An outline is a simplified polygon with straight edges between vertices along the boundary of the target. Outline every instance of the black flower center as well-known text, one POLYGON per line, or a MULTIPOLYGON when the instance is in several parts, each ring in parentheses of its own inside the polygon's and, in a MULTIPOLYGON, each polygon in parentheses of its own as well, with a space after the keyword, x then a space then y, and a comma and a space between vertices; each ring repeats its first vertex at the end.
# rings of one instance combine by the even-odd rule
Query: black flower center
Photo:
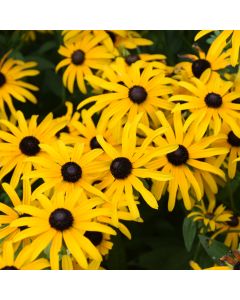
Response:
POLYGON ((97 137, 93 137, 90 141, 90 147, 91 149, 95 149, 99 148, 102 149, 101 145, 99 144, 96 138, 97 137))
POLYGON ((91 241, 94 246, 97 246, 101 244, 103 238, 103 234, 101 232, 91 231, 86 231, 88 232, 84 232, 86 233, 84 234, 86 238, 87 238, 91 241))
POLYGON ((108 32, 110 39, 111 37, 112 42, 115 43, 116 41, 116 35, 112 32, 111 31, 107 31, 107 34, 108 32))
MULTIPOLYGON (((26 217, 31 217, 31 215, 25 213, 21 215, 19 215, 19 218, 26 217)), ((26 226, 20 226, 19 228, 21 231, 26 229, 30 227, 26 226)))
POLYGON ((74 51, 71 57, 72 63, 75 65, 79 65, 83 64, 83 63, 85 59, 85 53, 81 50, 77 50, 75 51, 74 51))
POLYGON ((195 60, 192 64, 192 73, 193 73, 195 77, 200 78, 200 77, 205 70, 211 67, 210 63, 207 60, 203 59, 197 59, 199 60, 195 60))
POLYGON ((21 141, 19 145, 19 147, 22 153, 28 156, 33 156, 40 152, 40 150, 39 143, 40 143, 38 139, 33 136, 25 136, 21 141))
POLYGON ((140 59, 139 55, 135 54, 132 54, 128 55, 126 58, 125 56, 125 61, 129 66, 139 60, 140 60, 140 59))
POLYGON ((139 86, 133 86, 133 87, 129 89, 129 98, 130 98, 132 102, 139 104, 143 103, 146 99, 147 97, 147 93, 145 89, 143 87, 139 86))
POLYGON ((240 262, 237 262, 234 266, 233 270, 240 270, 240 262))
POLYGON ((72 225, 74 220, 71 212, 68 210, 64 208, 58 208, 52 212, 49 218, 49 222, 51 226, 52 227, 57 230, 62 231, 69 229, 72 225))
POLYGON ((206 213, 205 216, 206 218, 211 220, 212 218, 213 220, 214 214, 209 212, 210 213, 206 213))
POLYGON ((204 99, 207 106, 213 108, 219 108, 222 104, 222 97, 218 94, 214 93, 210 93, 204 98, 206 99, 204 99))
POLYGON ((1 72, 0 73, 0 87, 1 87, 6 83, 6 79, 5 75, 1 72))
POLYGON ((235 227, 239 225, 239 221, 238 216, 234 215, 233 215, 230 220, 226 222, 229 226, 234 227, 235 227))
POLYGON ((240 104, 240 98, 236 98, 236 99, 232 101, 232 103, 239 104, 240 104))
POLYGON ((82 170, 80 166, 77 163, 73 162, 70 162, 66 163, 62 166, 61 171, 64 181, 73 182, 73 183, 78 181, 81 178, 82 174, 82 170))
POLYGON ((131 173, 132 169, 132 164, 128 158, 124 157, 119 157, 115 159, 111 162, 110 170, 113 176, 117 179, 124 179, 128 177, 131 173))
POLYGON ((179 166, 186 163, 189 158, 189 154, 187 150, 183 145, 179 145, 178 149, 172 152, 167 154, 167 158, 170 163, 176 166, 179 166))
POLYGON ((227 141, 231 146, 238 147, 240 146, 240 138, 237 137, 233 132, 234 131, 230 131, 228 134, 228 138, 227 141))
POLYGON ((56 133, 56 135, 59 139, 61 133, 70 133, 70 131, 68 126, 66 126, 60 130, 56 133))
POLYGON ((2 268, 0 269, 2 270, 20 270, 14 266, 6 266, 2 268))

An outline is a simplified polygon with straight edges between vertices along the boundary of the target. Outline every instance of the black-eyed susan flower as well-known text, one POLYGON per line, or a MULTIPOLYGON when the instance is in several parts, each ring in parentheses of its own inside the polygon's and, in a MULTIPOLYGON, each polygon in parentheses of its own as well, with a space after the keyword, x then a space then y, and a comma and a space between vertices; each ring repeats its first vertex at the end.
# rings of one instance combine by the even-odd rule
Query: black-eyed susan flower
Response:
POLYGON ((113 246, 113 244, 110 239, 111 239, 111 236, 109 234, 105 234, 101 232, 95 231, 86 231, 84 235, 84 236, 88 238, 91 242, 99 251, 102 256, 103 256, 107 255, 112 248, 113 246))
POLYGON ((6 241, 5 243, 4 241, 2 248, 2 252, 0 255, 0 270, 40 270, 48 268, 50 265, 48 260, 44 258, 34 259, 29 258, 29 250, 30 250, 29 246, 25 247, 15 256, 14 249, 12 243, 8 241, 6 241))
POLYGON ((104 193, 109 200, 110 198, 113 205, 113 220, 114 224, 117 224, 118 217, 117 212, 119 203, 123 198, 127 201, 127 205, 134 220, 140 216, 134 196, 134 192, 142 196, 146 203, 152 208, 157 209, 158 207, 157 201, 153 194, 146 188, 141 180, 147 178, 159 181, 168 181, 172 176, 156 170, 152 171, 146 166, 149 161, 155 157, 160 157, 176 149, 178 145, 167 145, 157 149, 148 146, 156 135, 162 134, 166 131, 164 127, 160 128, 149 135, 147 137, 139 148, 136 144, 137 136, 137 128, 142 116, 141 114, 136 117, 132 123, 128 122, 125 125, 123 129, 121 147, 117 149, 105 141, 102 136, 98 135, 97 140, 106 154, 106 158, 103 164, 104 166, 102 180, 97 186, 101 189, 106 189, 104 193))
POLYGON ((220 76, 216 73, 213 73, 209 81, 205 82, 196 78, 191 79, 192 83, 184 82, 179 82, 179 86, 183 87, 191 93, 190 95, 174 95, 168 100, 173 101, 180 101, 186 102, 175 107, 174 110, 190 110, 191 112, 185 123, 183 130, 185 131, 191 124, 195 129, 196 140, 200 140, 209 128, 213 130, 214 135, 217 135, 220 131, 223 120, 229 125, 234 134, 240 138, 240 127, 235 120, 240 119, 240 106, 232 101, 240 97, 240 94, 236 92, 231 92, 232 82, 222 80, 220 76))
MULTIPOLYGON (((61 265, 61 269, 64 270, 82 270, 82 269, 76 261, 72 255, 67 255, 67 254, 62 256, 61 265)), ((101 266, 101 261, 95 260, 89 260, 88 263, 88 270, 103 270, 103 268, 101 266)))
POLYGON ((193 219, 195 222, 199 222, 202 224, 201 231, 202 232, 214 232, 220 229, 224 226, 224 222, 230 221, 233 214, 229 211, 227 211, 225 205, 221 204, 217 207, 211 203, 210 202, 207 208, 205 204, 202 199, 200 203, 201 204, 195 204, 193 211, 189 214, 188 213, 188 217, 193 219))
POLYGON ((171 110, 173 108, 172 103, 168 102, 166 98, 173 92, 172 84, 176 82, 170 78, 166 78, 164 74, 155 75, 151 64, 147 65, 141 73, 141 61, 133 64, 129 67, 127 67, 125 62, 120 58, 114 73, 109 71, 109 81, 105 80, 93 75, 91 76, 87 76, 87 80, 92 84, 103 89, 108 92, 101 95, 93 96, 86 99, 78 105, 78 109, 90 103, 95 103, 89 110, 90 115, 105 109, 108 118, 112 118, 109 124, 109 128, 113 128, 126 114, 131 122, 138 113, 143 112, 142 122, 148 125, 153 122, 154 126, 159 126, 156 116, 157 109, 171 110), (116 83, 115 77, 119 76, 119 82, 116 83))
POLYGON ((29 76, 35 76, 40 73, 38 70, 32 69, 37 66, 37 62, 25 62, 20 60, 16 60, 12 58, 8 58, 9 52, 7 52, 0 61, 0 110, 4 110, 4 103, 6 103, 12 114, 16 115, 16 111, 13 105, 13 100, 17 100, 21 102, 26 102, 28 100, 35 104, 37 101, 36 97, 32 93, 31 91, 37 91, 38 87, 24 81, 22 79, 29 76))
MULTIPOLYGON (((240 41, 240 40, 240 30, 223 30, 216 39, 220 39, 226 42, 230 42, 231 43, 230 52, 230 61, 232 66, 235 66, 240 63, 239 62, 240 41)), ((205 35, 213 31, 214 30, 201 30, 195 37, 195 41, 196 41, 205 35)))
POLYGON ((83 190, 86 194, 93 194, 106 199, 103 193, 95 187, 92 184, 104 169, 100 162, 98 164, 97 158, 103 153, 103 149, 94 149, 84 154, 84 145, 83 143, 68 147, 61 141, 57 141, 54 145, 40 144, 39 147, 46 153, 45 157, 32 157, 28 160, 36 166, 36 170, 25 172, 25 176, 28 178, 42 178, 44 182, 33 193, 33 198, 36 194, 48 191, 54 187, 56 192, 63 192, 70 193, 74 191, 79 191, 83 190))
MULTIPOLYGON (((222 147, 211 147, 211 144, 218 139, 222 139, 222 136, 211 136, 203 138, 201 141, 197 142, 194 141, 195 134, 192 130, 184 131, 184 125, 181 113, 179 112, 174 113, 172 126, 161 111, 157 111, 157 115, 162 126, 166 128, 165 137, 158 137, 153 141, 159 148, 177 144, 179 148, 161 157, 153 160, 147 164, 147 168, 155 170, 161 170, 162 172, 171 174, 174 178, 167 182, 153 181, 152 191, 158 200, 166 189, 167 189, 169 193, 168 207, 169 211, 173 211, 177 197, 177 193, 181 195, 180 200, 182 197, 186 209, 192 209, 192 202, 190 196, 191 190, 199 201, 203 195, 202 190, 193 170, 198 170, 215 174, 225 179, 225 173, 217 167, 205 161, 202 161, 202 159, 225 153, 229 150, 222 147)), ((145 127, 141 127, 147 134, 152 130, 145 127)))
POLYGON ((229 57, 230 55, 229 51, 223 51, 227 44, 226 41, 219 36, 214 41, 211 45, 206 54, 205 52, 195 45, 194 47, 198 54, 198 55, 189 54, 181 55, 181 58, 186 58, 191 61, 187 61, 179 63, 179 67, 183 68, 187 73, 188 78, 195 77, 200 78, 204 71, 208 69, 212 71, 217 71, 223 69, 229 65, 230 63, 229 57))
POLYGON ((59 263, 60 259, 59 254, 62 248, 66 245, 67 250, 73 255, 77 262, 82 268, 87 269, 88 265, 87 256, 96 260, 101 261, 102 257, 98 250, 90 240, 84 235, 86 231, 102 232, 106 234, 115 235, 115 231, 108 226, 100 223, 95 218, 101 215, 111 215, 111 211, 108 209, 97 208, 104 202, 99 198, 93 198, 89 199, 81 192, 74 191, 72 194, 65 195, 61 193, 54 194, 50 199, 43 195, 38 195, 38 200, 41 206, 39 208, 32 205, 21 205, 16 208, 19 212, 28 214, 31 217, 24 217, 18 220, 12 221, 12 226, 29 226, 14 237, 15 242, 20 241, 26 238, 35 237, 31 244, 31 259, 37 258, 42 251, 50 245, 50 264, 52 269, 59 269, 59 263), (63 245, 63 240, 65 244, 63 245))
POLYGON ((104 65, 108 64, 113 56, 105 47, 99 44, 104 37, 105 36, 99 35, 96 37, 89 33, 90 34, 84 34, 81 39, 76 42, 72 43, 66 42, 64 46, 60 46, 58 53, 65 57, 56 67, 56 71, 63 67, 68 66, 64 72, 63 77, 63 83, 66 88, 73 94, 75 80, 77 83, 78 87, 82 93, 86 94, 87 91, 85 83, 86 76, 92 74, 92 69, 102 69, 104 65))
POLYGON ((22 199, 20 199, 18 195, 11 185, 10 185, 6 183, 2 183, 2 187, 6 193, 9 199, 9 205, 8 205, 4 203, 0 202, 0 240, 3 239, 8 240, 12 240, 14 237, 22 228, 15 227, 15 228, 10 226, 11 222, 17 219, 22 217, 23 215, 18 213, 15 209, 15 207, 24 204, 30 204, 31 200, 31 186, 28 180, 24 180, 23 183, 23 192, 22 199))
POLYGON ((38 115, 33 115, 29 121, 26 120, 22 112, 18 111, 16 115, 17 121, 17 126, 6 120, 0 120, 0 123, 4 125, 9 130, 7 131, 0 130, 0 137, 2 141, 0 143, 0 157, 1 161, 0 180, 13 169, 13 174, 10 183, 14 188, 16 187, 22 174, 28 172, 32 169, 32 163, 26 160, 30 157, 39 157, 44 154, 39 146, 40 143, 52 143, 56 139, 55 135, 60 129, 64 127, 65 121, 57 123, 53 121, 53 116, 50 114, 44 118, 40 124, 37 124, 38 115))
POLYGON ((108 129, 108 119, 106 116, 105 112, 102 113, 98 121, 94 123, 93 117, 89 114, 88 110, 81 110, 81 121, 72 121, 72 125, 79 134, 71 139, 79 143, 84 143, 85 147, 84 146, 84 151, 88 152, 88 151, 99 148, 102 149, 96 138, 97 135, 102 135, 106 141, 110 143, 113 146, 118 146, 121 142, 122 124, 120 123, 115 126, 114 130, 108 129))

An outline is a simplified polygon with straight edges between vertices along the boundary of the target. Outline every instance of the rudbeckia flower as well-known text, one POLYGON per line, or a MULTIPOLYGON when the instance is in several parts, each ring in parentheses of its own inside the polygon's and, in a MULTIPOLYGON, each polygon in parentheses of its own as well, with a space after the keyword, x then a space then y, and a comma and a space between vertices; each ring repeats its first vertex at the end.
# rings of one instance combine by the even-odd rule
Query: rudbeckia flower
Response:
POLYGON ((6 127, 9 132, 0 130, 0 137, 2 141, 0 143, 0 155, 1 161, 0 180, 13 169, 13 174, 10 182, 11 186, 16 187, 22 174, 31 170, 32 168, 32 163, 26 160, 30 157, 39 157, 43 155, 43 150, 42 152, 39 146, 40 143, 51 143, 56 140, 55 134, 62 128, 64 127, 65 121, 57 123, 53 121, 53 117, 51 113, 43 119, 40 124, 37 124, 38 115, 33 115, 29 121, 26 120, 22 112, 18 111, 16 115, 18 125, 14 125, 10 122, 6 120, 0 120, 0 123, 6 127))
MULTIPOLYGON (((235 66, 240 63, 239 62, 240 41, 240 30, 223 30, 219 35, 217 38, 217 39, 221 39, 225 41, 228 41, 230 38, 231 44, 230 52, 231 58, 230 56, 232 66, 235 66)), ((213 31, 214 30, 201 30, 195 37, 195 41, 196 41, 205 35, 213 31)))
POLYGON ((33 192, 33 198, 36 194, 48 191, 54 187, 56 192, 63 192, 70 193, 74 191, 79 191, 83 190, 86 194, 93 194, 106 199, 105 195, 95 187, 92 184, 100 174, 96 174, 96 170, 101 173, 104 168, 100 166, 102 164, 96 160, 104 151, 100 149, 94 149, 84 154, 84 143, 77 144, 73 147, 67 146, 61 141, 57 141, 54 145, 40 144, 39 147, 46 153, 45 157, 35 157, 29 158, 29 161, 36 166, 36 170, 25 172, 25 178, 42 178, 44 182, 33 192))
MULTIPOLYGON (((147 168, 155 170, 160 170, 165 173, 171 174, 174 178, 167 182, 153 181, 152 191, 158 200, 167 187, 169 193, 168 208, 169 212, 173 210, 176 202, 177 194, 180 192, 185 206, 188 210, 192 208, 192 203, 190 196, 191 191, 194 191, 194 194, 199 201, 203 195, 201 188, 194 172, 196 170, 213 173, 225 179, 225 173, 217 167, 205 161, 202 161, 202 159, 225 153, 229 150, 222 147, 211 147, 210 145, 215 141, 222 138, 222 136, 211 136, 203 138, 200 142, 194 142, 194 138, 195 134, 192 130, 184 131, 184 125, 180 111, 173 114, 173 126, 171 126, 163 113, 158 110, 157 114, 162 126, 166 128, 165 137, 157 137, 154 141, 155 145, 159 148, 177 144, 178 148, 175 150, 162 157, 155 159, 147 164, 147 168)), ((151 129, 141 127, 145 132, 150 134, 151 129)))
POLYGON ((138 113, 143 112, 142 122, 148 125, 153 122, 154 126, 159 126, 156 116, 157 109, 162 109, 171 110, 173 107, 172 103, 168 102, 166 98, 173 92, 172 86, 176 82, 170 78, 165 77, 164 74, 155 75, 151 64, 147 65, 141 72, 142 61, 133 64, 129 67, 127 67, 125 61, 119 58, 117 67, 115 70, 116 74, 110 72, 109 73, 109 81, 105 80, 93 75, 91 76, 87 76, 87 80, 92 84, 103 89, 108 92, 101 95, 93 96, 86 99, 78 105, 78 109, 90 103, 96 103, 88 110, 91 115, 104 109, 108 118, 112 118, 109 123, 109 128, 113 128, 125 115, 128 115, 128 120, 131 122, 138 113), (119 77, 119 83, 114 82, 116 75, 119 77))
POLYGON ((202 269, 199 265, 199 264, 193 261, 189 261, 191 262, 189 263, 192 269, 195 270, 230 270, 232 269, 227 266, 221 266, 215 265, 212 267, 210 267, 202 269))
POLYGON ((103 202, 100 198, 90 199, 86 198, 83 193, 74 191, 71 195, 64 196, 64 193, 54 194, 51 199, 43 195, 38 195, 37 199, 42 207, 27 205, 20 205, 16 207, 17 211, 31 215, 28 217, 24 217, 11 223, 15 227, 28 226, 28 228, 23 230, 14 237, 14 242, 20 241, 27 238, 35 237, 30 245, 31 249, 30 258, 34 259, 38 257, 40 253, 50 245, 50 264, 52 269, 59 269, 59 253, 64 246, 63 243, 64 242, 68 251, 72 254, 80 266, 86 270, 88 267, 87 256, 99 261, 103 258, 94 244, 83 234, 87 231, 101 232, 107 234, 116 234, 114 230, 108 226, 96 221, 95 217, 102 215, 111 215, 111 210, 98 208, 103 202))
POLYGON ((43 258, 38 259, 36 260, 29 258, 29 246, 25 247, 18 253, 16 258, 14 258, 15 255, 12 243, 7 241, 5 243, 4 241, 2 248, 2 252, 0 256, 0 270, 40 270, 45 269, 49 267, 49 263, 47 259, 43 258))
POLYGON ((21 102, 26 102, 28 100, 35 104, 37 101, 36 97, 30 91, 38 91, 38 87, 31 84, 23 81, 22 79, 29 76, 36 76, 40 72, 32 68, 38 65, 36 62, 26 62, 19 60, 15 60, 12 58, 8 58, 9 52, 3 56, 3 57, 0 61, 0 111, 6 110, 4 108, 4 102, 6 103, 10 110, 13 115, 15 115, 16 111, 13 105, 13 99, 17 100, 21 102))
POLYGON ((110 198, 113 205, 113 220, 114 224, 117 224, 118 217, 117 216, 118 205, 122 198, 126 199, 129 210, 134 219, 140 217, 134 196, 134 191, 141 195, 148 205, 156 210, 158 207, 157 201, 153 194, 145 187, 141 179, 154 179, 161 182, 170 180, 171 176, 163 172, 150 170, 146 165, 149 161, 155 157, 160 157, 176 149, 177 145, 167 145, 157 149, 149 146, 155 136, 163 134, 166 131, 164 127, 158 129, 146 137, 141 146, 137 147, 136 145, 137 135, 137 128, 142 116, 141 114, 136 117, 132 123, 126 123, 123 129, 121 148, 117 149, 105 141, 101 135, 97 135, 97 140, 106 154, 106 158, 103 162, 103 171, 102 181, 98 184, 98 188, 102 189, 106 189, 104 193, 109 200, 110 198))
POLYGON ((87 90, 85 84, 85 77, 92 74, 92 69, 99 70, 97 69, 102 69, 104 65, 108 64, 113 56, 104 46, 99 45, 99 44, 105 36, 99 35, 96 37, 91 34, 84 34, 81 39, 74 43, 67 42, 62 46, 58 49, 59 54, 65 57, 56 67, 56 71, 63 67, 68 66, 64 72, 63 77, 63 82, 64 86, 68 89, 70 93, 73 93, 74 87, 74 82, 77 81, 78 87, 83 94, 87 94, 87 90))
POLYGON ((239 112, 240 108, 239 104, 233 102, 235 99, 240 97, 240 93, 236 92, 231 92, 232 82, 222 80, 220 76, 214 72, 208 82, 204 82, 196 78, 191 79, 192 83, 184 82, 178 82, 179 86, 183 87, 188 90, 191 94, 187 95, 182 94, 173 96, 168 100, 173 101, 181 101, 186 102, 175 107, 172 111, 181 110, 190 110, 191 112, 185 123, 183 130, 185 131, 190 125, 194 126, 197 141, 203 137, 208 128, 212 128, 215 136, 220 132, 221 126, 223 121, 228 124, 235 135, 240 138, 240 127, 235 120, 240 119, 240 114, 239 112))

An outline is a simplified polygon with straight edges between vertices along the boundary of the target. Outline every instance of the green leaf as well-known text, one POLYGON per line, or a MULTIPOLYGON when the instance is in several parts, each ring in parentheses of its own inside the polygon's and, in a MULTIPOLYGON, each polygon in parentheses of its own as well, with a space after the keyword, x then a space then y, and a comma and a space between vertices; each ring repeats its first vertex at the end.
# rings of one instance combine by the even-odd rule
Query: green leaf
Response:
POLYGON ((186 217, 184 220, 183 225, 183 235, 185 246, 188 252, 190 252, 192 248, 193 243, 196 235, 197 230, 196 227, 196 223, 191 219, 186 217))
POLYGON ((210 239, 210 238, 203 235, 199 235, 199 240, 201 244, 207 253, 213 260, 217 260, 228 253, 229 249, 227 246, 220 242, 215 240, 210 239))

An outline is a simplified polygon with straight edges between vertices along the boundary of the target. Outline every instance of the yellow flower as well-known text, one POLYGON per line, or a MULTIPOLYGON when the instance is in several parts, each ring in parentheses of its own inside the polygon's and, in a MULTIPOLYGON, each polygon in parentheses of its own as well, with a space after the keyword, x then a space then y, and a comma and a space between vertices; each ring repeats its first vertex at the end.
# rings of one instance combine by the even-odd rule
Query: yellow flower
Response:
POLYGON ((43 258, 38 259, 36 260, 29 258, 29 253, 30 248, 29 246, 25 247, 18 253, 16 258, 14 258, 14 250, 11 242, 4 242, 2 248, 2 253, 0 256, 0 270, 40 270, 45 269, 49 267, 49 263, 47 259, 43 258))
POLYGON ((12 240, 16 234, 20 231, 20 228, 10 226, 11 222, 17 219, 22 217, 22 215, 17 213, 17 212, 14 207, 21 205, 22 204, 30 204, 31 198, 31 186, 29 182, 30 181, 24 180, 23 183, 23 193, 22 200, 21 200, 16 192, 12 187, 12 186, 6 183, 2 183, 2 187, 8 196, 11 203, 11 206, 8 205, 4 203, 0 202, 0 240, 3 239, 8 240, 12 240))
POLYGON ((92 74, 92 69, 103 69, 104 65, 108 64, 113 56, 104 46, 98 45, 102 40, 105 37, 101 35, 95 37, 91 34, 86 34, 81 36, 81 39, 76 42, 72 43, 67 42, 59 48, 59 54, 65 57, 56 67, 56 71, 63 67, 68 66, 64 72, 63 77, 63 83, 66 88, 73 94, 75 79, 79 88, 82 93, 86 94, 87 90, 85 84, 85 77, 92 74))
POLYGON ((213 130, 215 136, 220 132, 222 121, 226 122, 230 127, 234 134, 240 138, 240 127, 235 120, 240 119, 240 114, 239 112, 240 108, 239 104, 234 103, 233 100, 240 97, 240 93, 234 92, 228 92, 232 86, 232 82, 222 80, 217 73, 213 73, 209 81, 208 82, 204 82, 196 78, 191 79, 192 83, 184 82, 179 82, 179 86, 186 88, 193 95, 174 95, 168 100, 173 101, 178 101, 180 100, 186 102, 175 107, 173 111, 186 109, 192 111, 185 123, 183 130, 185 131, 191 125, 195 128, 196 140, 200 140, 204 135, 209 127, 214 129, 213 130))
POLYGON ((73 191, 79 191, 83 190, 86 194, 93 194, 106 199, 106 196, 91 184, 95 181, 98 175, 99 176, 98 172, 102 172, 101 168, 101 163, 95 160, 104 152, 100 149, 94 149, 84 154, 84 144, 77 144, 73 147, 67 146, 61 141, 57 141, 54 145, 40 144, 40 148, 46 153, 45 157, 35 157, 29 158, 29 161, 36 165, 36 170, 25 172, 25 178, 42 178, 44 182, 33 192, 33 197, 38 194, 54 188, 56 192, 63 192, 70 193, 73 191))
POLYGON ((209 232, 213 232, 218 230, 224 226, 224 222, 229 221, 230 221, 231 217, 232 217, 232 213, 228 211, 226 211, 226 208, 222 204, 217 207, 216 207, 210 203, 207 209, 203 201, 202 199, 200 203, 201 204, 195 204, 194 209, 195 207, 196 211, 194 210, 189 215, 188 213, 188 217, 193 219, 196 222, 201 222, 202 224, 202 231, 204 227, 209 232))
MULTIPOLYGON (((231 45, 230 52, 231 56, 230 59, 232 67, 233 66, 235 66, 240 63, 239 62, 240 41, 240 30, 223 30, 219 35, 217 38, 217 39, 221 39, 226 42, 230 37, 231 45)), ((195 37, 195 41, 199 39, 203 36, 213 31, 214 30, 201 30, 195 37)))
POLYGON ((158 181, 168 181, 171 177, 171 176, 159 171, 153 171, 146 167, 147 163, 152 159, 163 155, 176 149, 176 145, 170 145, 156 149, 149 146, 156 135, 164 134, 165 128, 160 128, 147 136, 140 147, 136 146, 137 135, 136 137, 138 125, 142 116, 142 113, 136 117, 132 123, 128 122, 125 125, 123 129, 121 147, 117 149, 105 141, 101 135, 97 135, 97 140, 105 152, 106 154, 106 158, 103 162, 103 169, 101 170, 103 173, 101 182, 97 186, 101 189, 106 189, 104 193, 111 201, 113 205, 113 221, 115 225, 118 219, 117 212, 119 202, 126 196, 127 205, 134 220, 140 216, 134 197, 134 191, 141 195, 148 205, 156 210, 158 207, 157 201, 151 192, 146 188, 141 180, 147 178, 154 179, 158 181))
POLYGON ((207 268, 203 269, 199 266, 199 264, 193 261, 189 261, 191 262, 189 263, 192 269, 195 270, 230 270, 232 269, 227 266, 221 266, 215 265, 212 267, 207 268))
POLYGON ((52 114, 50 114, 39 124, 37 124, 38 115, 33 115, 29 121, 26 121, 22 112, 18 111, 16 114, 18 125, 16 126, 6 120, 0 120, 0 123, 4 125, 9 130, 7 131, 0 130, 0 137, 2 140, 0 143, 0 155, 1 161, 0 180, 13 169, 13 174, 10 183, 14 189, 16 187, 22 174, 31 170, 33 164, 26 159, 34 156, 40 158, 43 154, 39 146, 40 143, 52 143, 56 139, 55 134, 64 126, 65 122, 59 122, 57 125, 53 120, 52 114))
MULTIPOLYGON (((170 125, 165 116, 160 110, 157 113, 160 123, 167 129, 165 133, 165 138, 161 137, 157 137, 154 142, 159 148, 178 144, 178 149, 162 157, 155 159, 147 164, 148 169, 160 170, 165 173, 170 173, 173 177, 169 182, 160 182, 153 181, 152 191, 158 200, 167 187, 169 194, 168 207, 171 212, 174 208, 178 192, 180 192, 186 209, 191 209, 192 203, 190 196, 191 191, 193 190, 198 200, 199 200, 203 197, 202 190, 196 177, 194 171, 197 170, 212 173, 224 178, 225 178, 224 172, 215 166, 203 160, 206 158, 228 152, 228 150, 224 148, 214 148, 210 146, 213 141, 223 138, 220 136, 212 136, 203 138, 200 142, 195 142, 194 139, 195 133, 191 130, 185 131, 183 130, 184 126, 180 111, 173 114, 173 126, 170 125)), ((142 127, 145 132, 150 132, 150 129, 142 127)))
POLYGON ((8 58, 9 52, 7 52, 0 61, 0 110, 4 112, 4 102, 7 104, 12 114, 16 115, 16 111, 13 105, 13 98, 21 102, 26 102, 27 99, 33 103, 37 102, 36 97, 29 91, 37 91, 38 87, 26 82, 22 81, 23 78, 29 76, 34 76, 40 73, 36 69, 31 69, 38 64, 35 62, 26 62, 19 60, 15 60, 12 58, 8 58))
POLYGON ((99 251, 93 244, 84 234, 87 231, 93 231, 102 232, 108 234, 116 234, 114 230, 108 226, 98 222, 94 219, 100 215, 111 215, 111 211, 108 209, 95 208, 104 202, 99 198, 94 198, 88 199, 84 194, 75 190, 73 193, 66 196, 62 193, 54 194, 50 200, 42 194, 37 197, 42 208, 38 208, 30 205, 21 205, 16 207, 17 211, 31 215, 30 217, 26 217, 13 221, 11 226, 29 226, 16 235, 13 241, 16 242, 31 237, 35 237, 31 244, 31 259, 35 259, 50 243, 50 264, 52 269, 59 269, 59 253, 63 247, 63 240, 67 249, 71 253, 82 268, 87 269, 88 264, 86 255, 96 260, 101 261, 102 257, 99 251))
MULTIPOLYGON (((61 263, 62 270, 82 270, 82 269, 78 264, 74 258, 70 255, 63 255, 61 263)), ((101 261, 93 260, 89 260, 88 268, 86 269, 91 270, 103 270, 103 268, 101 266, 101 261)))
POLYGON ((92 84, 103 89, 108 92, 101 95, 93 96, 86 99, 78 105, 78 109, 90 103, 96 102, 89 110, 90 115, 105 109, 108 118, 112 118, 109 123, 109 128, 113 128, 126 114, 131 122, 138 113, 143 112, 142 122, 145 124, 153 123, 156 128, 159 124, 156 115, 157 109, 163 109, 170 110, 173 108, 173 104, 167 101, 167 96, 173 92, 172 84, 176 82, 170 78, 165 77, 163 73, 155 75, 152 64, 147 65, 141 73, 141 60, 128 67, 122 58, 119 58, 115 71, 109 69, 109 81, 105 80, 93 75, 91 76, 87 76, 87 80, 92 84), (117 84, 115 79, 117 75, 119 79, 117 84))

